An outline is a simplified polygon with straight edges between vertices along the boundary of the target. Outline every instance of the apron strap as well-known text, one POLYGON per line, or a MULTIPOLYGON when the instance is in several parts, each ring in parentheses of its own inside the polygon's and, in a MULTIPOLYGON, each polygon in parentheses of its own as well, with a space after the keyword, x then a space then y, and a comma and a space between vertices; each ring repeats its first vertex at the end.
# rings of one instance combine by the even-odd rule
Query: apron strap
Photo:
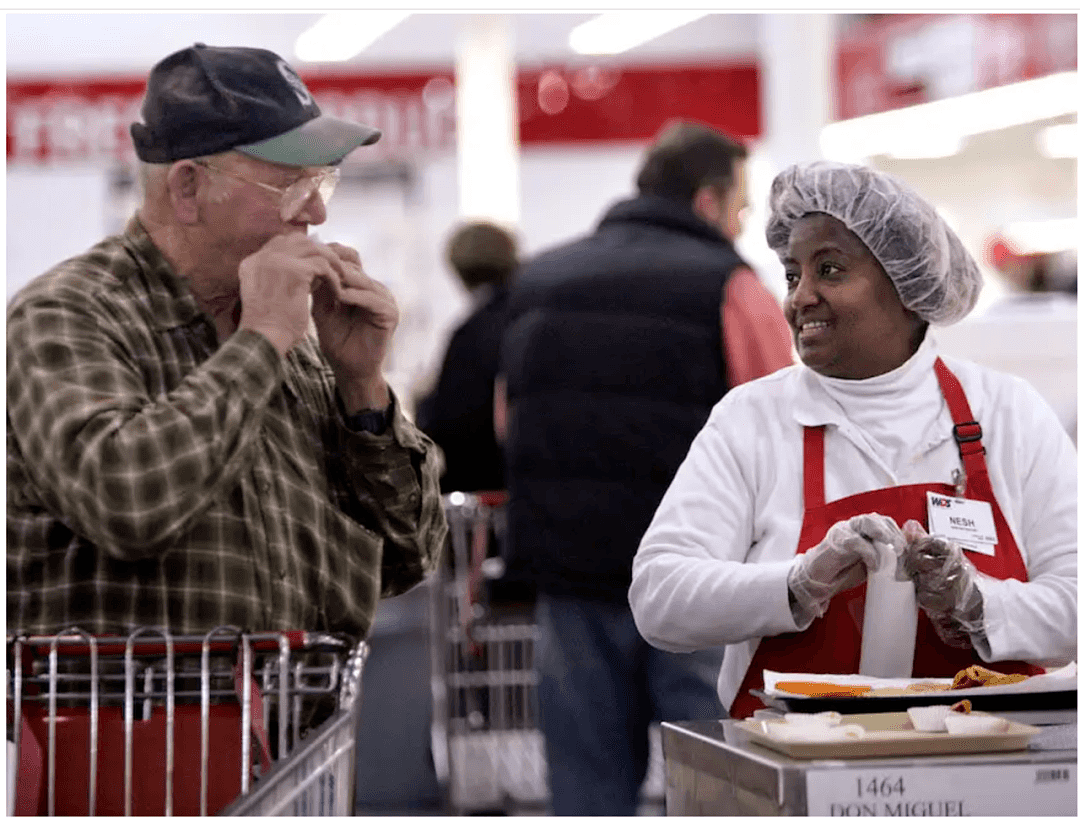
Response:
POLYGON ((824 425, 813 427, 804 427, 803 444, 803 456, 804 510, 814 508, 825 506, 824 478, 824 425))
MULTIPOLYGON (((953 436, 957 443, 969 486, 974 497, 985 499, 989 488, 989 479, 985 456, 985 448, 981 445, 982 434, 981 425, 975 421, 964 391, 957 378, 939 357, 935 360, 934 367, 941 391, 954 422, 953 436)), ((804 427, 803 457, 804 510, 825 505, 824 478, 824 426, 804 427)))
POLYGON ((982 433, 981 426, 974 418, 963 389, 958 380, 939 357, 935 360, 934 367, 942 393, 954 422, 953 436, 957 443, 968 482, 968 486, 982 493, 989 485, 987 467, 985 459, 985 449, 981 443, 982 433))

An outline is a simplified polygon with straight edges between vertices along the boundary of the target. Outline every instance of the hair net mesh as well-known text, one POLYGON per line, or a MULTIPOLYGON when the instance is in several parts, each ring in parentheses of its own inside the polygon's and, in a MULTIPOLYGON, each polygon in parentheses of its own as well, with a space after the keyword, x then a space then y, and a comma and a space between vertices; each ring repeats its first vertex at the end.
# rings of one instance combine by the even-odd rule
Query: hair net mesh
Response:
POLYGON ((823 212, 839 220, 868 247, 891 279, 904 306, 930 323, 945 325, 957 322, 973 309, 982 286, 982 275, 974 259, 935 209, 904 182, 895 177, 857 165, 820 161, 790 166, 775 177, 770 190, 766 237, 769 247, 779 253, 785 251, 794 221, 812 212, 823 212))

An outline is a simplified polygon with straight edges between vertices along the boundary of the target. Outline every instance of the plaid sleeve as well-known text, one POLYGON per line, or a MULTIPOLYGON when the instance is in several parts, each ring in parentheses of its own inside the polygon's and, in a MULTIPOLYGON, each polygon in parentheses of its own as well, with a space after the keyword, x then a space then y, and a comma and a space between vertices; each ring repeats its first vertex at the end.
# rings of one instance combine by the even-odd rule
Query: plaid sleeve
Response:
POLYGON ((74 276, 12 303, 7 316, 7 376, 9 425, 25 457, 26 470, 40 491, 43 504, 77 534, 96 544, 114 559, 133 560, 159 555, 184 532, 215 496, 215 487, 228 486, 246 460, 241 455, 258 433, 258 419, 281 378, 281 364, 271 345, 255 333, 238 332, 210 358, 173 385, 166 384, 172 362, 160 360, 164 345, 124 314, 122 306, 90 295, 74 276))
POLYGON ((440 495, 438 454, 434 444, 406 418, 395 399, 390 429, 379 436, 368 432, 349 432, 342 426, 344 461, 347 479, 355 489, 354 498, 362 508, 361 514, 384 538, 382 569, 381 596, 387 597, 403 593, 424 579, 437 565, 448 529, 440 495))

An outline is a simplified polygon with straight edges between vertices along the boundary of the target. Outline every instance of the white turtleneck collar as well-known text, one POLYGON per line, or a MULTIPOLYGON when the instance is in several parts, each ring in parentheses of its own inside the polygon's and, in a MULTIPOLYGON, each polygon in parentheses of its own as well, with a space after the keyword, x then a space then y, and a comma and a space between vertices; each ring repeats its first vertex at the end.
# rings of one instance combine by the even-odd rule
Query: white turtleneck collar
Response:
POLYGON ((933 367, 938 354, 937 345, 929 332, 914 355, 898 368, 871 378, 855 380, 822 376, 803 366, 793 385, 793 413, 796 421, 805 426, 833 425, 844 435, 873 451, 894 473, 899 466, 898 459, 916 455, 950 437, 952 425, 933 367))

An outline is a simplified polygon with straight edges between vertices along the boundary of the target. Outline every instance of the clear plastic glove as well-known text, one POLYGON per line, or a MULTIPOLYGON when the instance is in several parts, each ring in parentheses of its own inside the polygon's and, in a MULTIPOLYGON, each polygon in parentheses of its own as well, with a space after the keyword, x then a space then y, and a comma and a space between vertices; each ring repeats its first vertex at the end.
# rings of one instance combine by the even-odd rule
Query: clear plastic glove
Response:
POLYGON ((903 531, 908 543, 901 561, 905 570, 914 582, 917 604, 926 613, 940 638, 948 645, 960 648, 971 648, 973 635, 983 632, 983 599, 975 580, 978 572, 959 545, 939 536, 930 536, 917 521, 909 520, 904 524, 903 531))
POLYGON ((872 512, 834 524, 820 543, 796 557, 788 576, 788 584, 793 613, 799 625, 823 614, 836 594, 865 582, 868 571, 875 571, 879 565, 879 544, 887 544, 899 552, 904 544, 904 535, 892 519, 872 512))

